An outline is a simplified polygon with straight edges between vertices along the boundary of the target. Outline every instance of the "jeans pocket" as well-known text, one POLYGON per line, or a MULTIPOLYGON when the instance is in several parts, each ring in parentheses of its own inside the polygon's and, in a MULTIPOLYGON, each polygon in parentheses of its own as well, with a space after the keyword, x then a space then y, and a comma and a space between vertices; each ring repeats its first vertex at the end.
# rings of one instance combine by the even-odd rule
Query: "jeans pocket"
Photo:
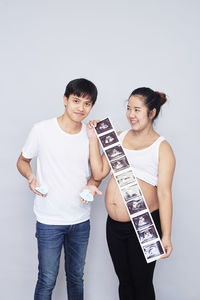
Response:
POLYGON ((81 223, 75 225, 77 230, 82 232, 86 231, 90 232, 90 220, 86 220, 88 221, 85 221, 81 223))
POLYGON ((38 245, 45 245, 52 248, 57 247, 62 243, 63 239, 63 235, 62 230, 60 230, 57 226, 42 224, 38 222, 37 221, 36 228, 36 233, 35 235, 38 240, 38 245))

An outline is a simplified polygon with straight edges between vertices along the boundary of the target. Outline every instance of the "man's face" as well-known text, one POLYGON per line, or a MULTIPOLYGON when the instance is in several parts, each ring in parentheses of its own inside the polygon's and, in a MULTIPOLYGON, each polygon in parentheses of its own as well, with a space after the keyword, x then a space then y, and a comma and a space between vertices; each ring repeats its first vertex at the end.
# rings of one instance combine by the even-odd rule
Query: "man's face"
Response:
POLYGON ((72 121, 76 122, 80 122, 87 117, 89 113, 93 106, 91 99, 88 97, 79 97, 73 94, 68 97, 68 99, 65 95, 64 97, 65 113, 72 121))

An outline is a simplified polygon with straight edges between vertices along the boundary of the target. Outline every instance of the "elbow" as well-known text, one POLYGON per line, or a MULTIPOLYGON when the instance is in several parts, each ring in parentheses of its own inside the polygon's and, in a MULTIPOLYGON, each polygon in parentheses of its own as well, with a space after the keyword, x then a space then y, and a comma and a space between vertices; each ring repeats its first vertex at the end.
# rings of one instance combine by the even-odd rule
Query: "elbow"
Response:
POLYGON ((102 172, 92 172, 92 177, 93 177, 95 181, 101 181, 104 177, 102 172))
POLYGON ((24 158, 22 155, 23 154, 21 154, 18 159, 16 165, 19 172, 21 173, 21 170, 24 166, 24 164, 28 163, 29 165, 31 160, 29 159, 24 158))
POLYGON ((168 201, 170 200, 171 202, 172 196, 171 190, 161 190, 163 191, 158 191, 158 200, 159 202, 168 201))
POLYGON ((16 166, 19 172, 20 168, 20 156, 17 161, 16 166))
POLYGON ((101 181, 103 178, 104 177, 99 175, 101 174, 99 174, 96 176, 93 175, 94 180, 97 181, 101 181))

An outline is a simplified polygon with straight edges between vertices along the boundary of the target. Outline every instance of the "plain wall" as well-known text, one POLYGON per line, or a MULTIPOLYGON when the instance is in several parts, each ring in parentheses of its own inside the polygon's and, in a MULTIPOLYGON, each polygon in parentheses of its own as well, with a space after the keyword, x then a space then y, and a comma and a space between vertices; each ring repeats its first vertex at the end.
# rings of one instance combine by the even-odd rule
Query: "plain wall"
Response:
MULTIPOLYGON (((158 300, 196 300, 200 299, 199 284, 199 229, 200 225, 199 182, 200 151, 199 146, 199 75, 200 63, 199 59, 200 45, 199 36, 200 20, 199 16, 200 2, 191 0, 162 1, 154 0, 102 1, 26 0, 10 1, 0 0, 0 79, 1 85, 0 92, 1 106, 0 131, 1 141, 0 156, 1 208, 0 212, 1 244, 0 300, 23 300, 32 299, 37 275, 37 249, 35 235, 35 218, 32 210, 33 202, 33 195, 29 190, 25 179, 17 172, 16 161, 32 124, 41 120, 61 115, 64 110, 62 98, 66 84, 73 78, 85 77, 95 82, 99 91, 98 100, 88 119, 102 119, 109 115, 116 130, 129 128, 125 116, 126 100, 133 89, 142 86, 147 86, 166 93, 170 100, 163 106, 161 115, 156 123, 156 130, 168 140, 174 150, 177 160, 173 189, 174 212, 172 237, 174 250, 170 258, 158 261, 154 281, 158 300)), ((105 236, 106 211, 104 205, 104 197, 98 196, 93 204, 91 219, 92 226, 85 270, 85 300, 118 300, 118 283, 108 251, 105 236)), ((65 277, 62 257, 60 271, 53 297, 56 300, 66 299, 65 277)), ((104 193, 107 179, 101 184, 100 188, 104 193)))

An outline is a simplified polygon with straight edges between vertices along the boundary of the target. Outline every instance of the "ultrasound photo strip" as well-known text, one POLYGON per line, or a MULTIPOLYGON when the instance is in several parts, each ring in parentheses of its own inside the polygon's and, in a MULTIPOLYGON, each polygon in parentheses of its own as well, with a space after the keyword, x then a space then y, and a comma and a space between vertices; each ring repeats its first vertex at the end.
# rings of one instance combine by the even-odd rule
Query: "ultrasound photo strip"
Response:
POLYGON ((157 260, 165 253, 165 251, 161 241, 157 230, 147 205, 143 194, 141 190, 137 180, 134 174, 134 168, 130 165, 126 156, 123 148, 119 141, 118 137, 114 128, 109 118, 106 118, 98 123, 95 129, 97 135, 110 166, 125 204, 127 210, 139 241, 147 263, 157 260))

